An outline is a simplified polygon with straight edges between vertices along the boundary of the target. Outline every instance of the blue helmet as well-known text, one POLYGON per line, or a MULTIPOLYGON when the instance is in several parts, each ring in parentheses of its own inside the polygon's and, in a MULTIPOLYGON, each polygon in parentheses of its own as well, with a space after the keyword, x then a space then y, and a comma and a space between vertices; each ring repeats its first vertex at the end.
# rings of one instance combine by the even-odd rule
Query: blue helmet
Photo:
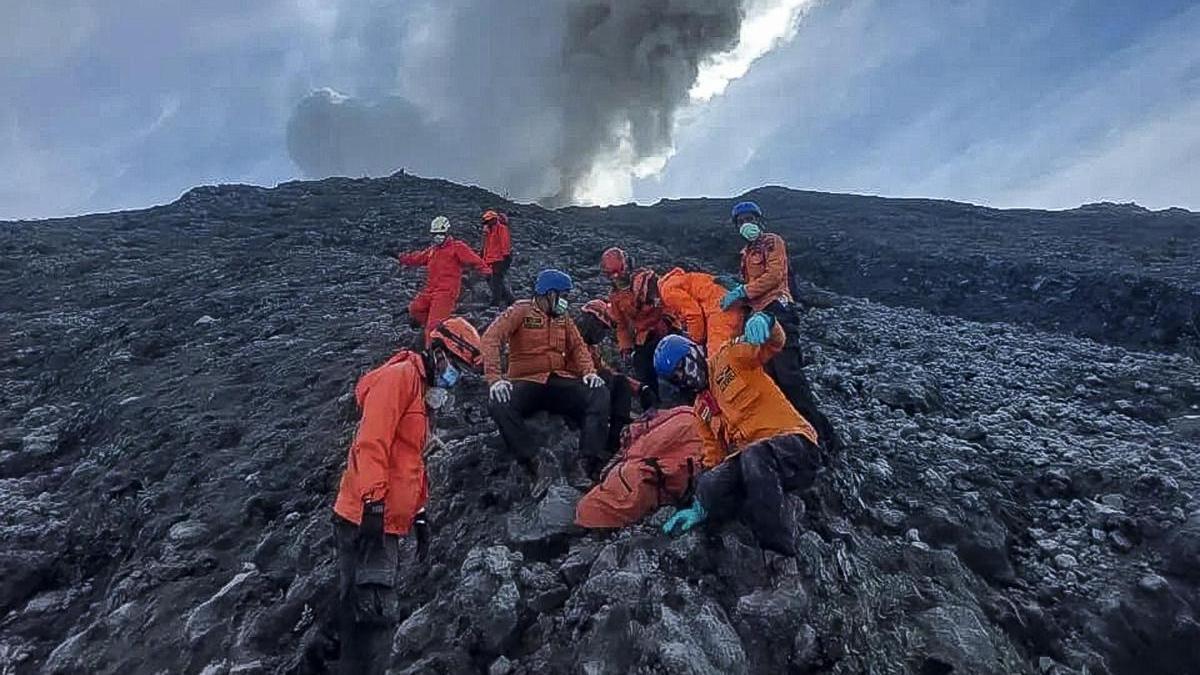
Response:
POLYGON ((556 269, 547 269, 540 272, 536 279, 534 290, 536 295, 544 295, 553 291, 564 293, 568 292, 572 290, 573 284, 570 276, 564 272, 556 269))
POLYGON ((731 219, 735 224, 739 216, 746 214, 752 214, 757 218, 763 218, 763 213, 759 206, 754 201, 743 201, 736 204, 731 211, 731 219))
POLYGON ((683 359, 694 351, 697 345, 685 336, 674 334, 665 337, 658 343, 653 356, 653 364, 656 372, 663 377, 667 377, 674 373, 683 359))

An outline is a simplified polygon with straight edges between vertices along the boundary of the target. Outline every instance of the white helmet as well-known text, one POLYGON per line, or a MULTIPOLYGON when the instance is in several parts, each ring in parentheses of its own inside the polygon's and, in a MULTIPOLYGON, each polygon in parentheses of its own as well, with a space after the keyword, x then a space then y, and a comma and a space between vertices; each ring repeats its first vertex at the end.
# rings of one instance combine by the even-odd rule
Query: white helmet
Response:
POLYGON ((450 222, 448 218, 444 216, 438 216, 433 219, 430 225, 430 233, 435 234, 447 234, 450 228, 450 222))

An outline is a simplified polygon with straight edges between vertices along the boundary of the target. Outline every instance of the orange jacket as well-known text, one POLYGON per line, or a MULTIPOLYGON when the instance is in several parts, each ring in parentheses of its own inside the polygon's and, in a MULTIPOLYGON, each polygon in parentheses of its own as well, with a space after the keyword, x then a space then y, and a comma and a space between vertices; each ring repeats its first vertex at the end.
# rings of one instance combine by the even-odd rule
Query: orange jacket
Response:
POLYGON ((510 232, 506 223, 497 218, 492 225, 484 227, 483 253, 482 260, 489 264, 500 261, 511 255, 512 249, 510 232))
POLYGON ((782 328, 775 323, 767 343, 759 347, 740 341, 731 342, 709 358, 709 388, 698 396, 694 405, 695 413, 705 423, 700 425, 700 434, 704 443, 703 456, 705 468, 712 468, 729 456, 735 454, 754 442, 785 434, 802 434, 816 445, 818 441, 814 428, 792 407, 783 394, 763 369, 763 365, 782 349, 786 340, 782 328))
POLYGON ((440 245, 434 245, 419 251, 400 254, 397 258, 402 265, 427 267, 425 287, 422 292, 433 294, 446 294, 457 298, 461 288, 462 267, 466 265, 473 266, 485 275, 490 274, 490 267, 463 241, 449 237, 440 245))
POLYGON ((575 378, 596 372, 589 352, 573 321, 567 316, 550 316, 544 312, 531 300, 521 300, 514 304, 493 321, 482 337, 482 348, 486 381, 492 383, 501 378, 501 346, 508 343, 508 363, 505 379, 545 383, 551 374, 575 378))
POLYGON ((707 354, 715 354, 727 343, 739 335, 742 330, 742 313, 734 310, 721 311, 720 305, 721 300, 727 292, 710 274, 689 272, 676 268, 659 278, 659 288, 664 312, 696 343, 705 345, 707 354))
POLYGON ((383 500, 385 504, 385 531, 394 534, 408 534, 415 516, 427 501, 427 483, 422 454, 429 435, 428 421, 424 398, 426 389, 426 373, 420 355, 409 351, 400 351, 381 366, 367 373, 358 381, 355 392, 362 414, 358 429, 348 454, 347 466, 342 476, 334 508, 337 514, 356 525, 361 522, 364 502, 383 500))
POLYGON ((650 334, 665 335, 668 330, 663 318, 662 308, 658 306, 644 307, 637 307, 632 289, 614 289, 610 293, 609 302, 619 349, 623 351, 645 344, 650 334))
POLYGON ((588 528, 618 528, 634 523, 660 507, 684 497, 701 470, 699 425, 693 411, 686 406, 658 411, 652 418, 644 416, 629 424, 622 447, 606 469, 602 480, 577 503, 575 524, 588 528))
POLYGON ((781 297, 785 297, 790 302, 792 298, 789 287, 789 271, 786 244, 779 235, 772 233, 763 233, 759 238, 742 249, 741 271, 748 301, 754 311, 760 311, 767 305, 781 297))

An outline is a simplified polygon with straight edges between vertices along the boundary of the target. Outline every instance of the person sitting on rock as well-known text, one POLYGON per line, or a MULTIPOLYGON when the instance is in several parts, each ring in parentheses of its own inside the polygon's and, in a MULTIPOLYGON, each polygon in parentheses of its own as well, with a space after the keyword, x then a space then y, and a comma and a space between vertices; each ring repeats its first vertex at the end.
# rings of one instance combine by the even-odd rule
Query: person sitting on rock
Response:
POLYGON ((763 231, 764 218, 762 210, 754 201, 742 201, 732 208, 731 219, 739 234, 748 243, 741 249, 741 281, 725 294, 720 304, 722 310, 740 307, 745 312, 765 312, 784 330, 788 344, 769 364, 766 371, 794 408, 815 425, 829 451, 836 451, 841 445, 832 425, 815 404, 810 386, 804 373, 799 318, 789 285, 789 265, 786 243, 780 235, 763 231))
POLYGON ((623 249, 612 247, 602 253, 600 265, 601 271, 611 282, 612 288, 609 298, 610 309, 614 321, 618 344, 622 357, 630 361, 634 376, 649 388, 648 393, 653 397, 643 402, 648 407, 657 403, 659 394, 658 383, 653 366, 653 353, 658 341, 669 332, 657 294, 653 271, 647 268, 634 269, 633 259, 623 249))
POLYGON ((580 428, 579 459, 594 464, 604 462, 609 418, 609 397, 602 378, 597 374, 587 347, 568 313, 567 295, 573 287, 571 278, 561 270, 547 269, 537 275, 533 299, 518 301, 496 318, 482 336, 485 377, 490 384, 488 410, 496 423, 507 450, 534 476, 534 497, 540 497, 561 472, 561 461, 558 457, 545 458, 530 441, 530 434, 524 420, 540 410, 562 415, 576 422, 580 428), (507 370, 501 374, 501 349, 508 347, 507 370))
POLYGON ((462 317, 450 317, 431 330, 429 346, 420 352, 402 350, 358 380, 355 393, 361 416, 333 508, 338 571, 338 610, 342 672, 383 672, 387 665, 400 602, 395 590, 401 537, 415 531, 418 556, 424 557, 429 543, 424 512, 428 491, 423 456, 435 411, 448 399, 446 389, 455 386, 464 371, 479 371, 482 348, 479 332, 462 317))
POLYGON ((512 243, 506 214, 490 209, 482 213, 481 220, 483 232, 482 260, 490 266, 492 272, 489 278, 492 305, 506 307, 514 302, 514 297, 505 277, 512 264, 512 243))
POLYGON ((594 368, 604 381, 610 392, 610 415, 607 447, 610 453, 616 451, 619 446, 621 432, 631 420, 633 395, 642 392, 646 387, 637 380, 622 373, 610 365, 601 352, 601 345, 605 337, 613 333, 613 324, 608 303, 601 299, 594 299, 584 303, 576 323, 582 338, 587 346, 594 368))
POLYGON ((680 388, 696 392, 694 409, 701 422, 699 429, 704 446, 702 457, 706 471, 700 476, 695 497, 690 506, 675 513, 662 527, 667 534, 687 531, 709 518, 725 519, 743 509, 762 548, 786 555, 795 555, 794 529, 783 503, 784 492, 810 487, 820 466, 819 437, 812 425, 791 406, 776 384, 764 373, 764 365, 784 348, 786 337, 780 325, 769 314, 758 312, 747 319, 744 336, 729 343, 707 358, 700 347, 686 336, 674 335, 664 338, 656 349, 654 362, 657 373, 680 388))
POLYGON ((715 354, 726 344, 738 336, 742 332, 743 317, 741 312, 733 310, 723 310, 720 306, 727 290, 715 280, 713 275, 700 272, 686 272, 678 267, 658 278, 657 287, 664 313, 672 323, 683 331, 692 341, 704 346, 707 354, 715 354))
POLYGON ((427 268, 425 286, 409 304, 408 311, 415 328, 423 325, 426 347, 430 342, 432 329, 454 312, 461 290, 462 271, 464 266, 473 266, 485 275, 491 275, 491 268, 464 242, 449 236, 450 220, 444 216, 438 216, 431 221, 430 230, 434 244, 422 250, 398 254, 397 260, 400 265, 427 268))

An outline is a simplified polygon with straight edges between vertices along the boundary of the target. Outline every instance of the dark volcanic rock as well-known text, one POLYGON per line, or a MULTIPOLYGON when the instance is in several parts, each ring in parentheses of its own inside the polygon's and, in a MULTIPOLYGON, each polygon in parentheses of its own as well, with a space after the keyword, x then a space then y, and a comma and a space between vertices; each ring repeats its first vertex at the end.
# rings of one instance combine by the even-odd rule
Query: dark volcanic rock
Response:
MULTIPOLYGON (((439 443, 428 457, 432 551, 423 564, 404 543, 393 673, 848 673, 1191 672, 1200 660, 1196 453, 1200 371, 1195 360, 1197 216, 1102 207, 1059 213, 1001 211, 919 200, 882 200, 764 188, 754 193, 792 244, 809 374, 819 401, 847 440, 810 492, 788 497, 799 554, 794 561, 763 553, 737 519, 670 540, 658 530, 670 509, 622 532, 582 532, 571 525, 580 485, 572 456, 576 431, 556 421, 533 418, 531 442, 563 453, 563 473, 540 500, 530 499, 529 478, 501 448, 484 408, 484 384, 468 379, 439 421, 439 443)), ((360 374, 415 337, 403 309, 421 279, 378 254, 423 243, 429 217, 446 212, 473 245, 478 212, 493 205, 509 209, 518 253, 512 285, 524 292, 539 268, 553 264, 575 273, 580 290, 572 304, 607 291, 594 266, 603 248, 621 242, 648 264, 730 272, 738 246, 724 220, 729 200, 668 201, 656 206, 552 210, 504 202, 482 190, 400 175, 385 179, 198 188, 168 207, 0 226, 0 673, 324 673, 338 665, 332 612, 335 577, 329 509, 357 417, 351 389, 360 374)), ((485 286, 469 276, 459 308, 481 328, 494 316, 485 286)))

